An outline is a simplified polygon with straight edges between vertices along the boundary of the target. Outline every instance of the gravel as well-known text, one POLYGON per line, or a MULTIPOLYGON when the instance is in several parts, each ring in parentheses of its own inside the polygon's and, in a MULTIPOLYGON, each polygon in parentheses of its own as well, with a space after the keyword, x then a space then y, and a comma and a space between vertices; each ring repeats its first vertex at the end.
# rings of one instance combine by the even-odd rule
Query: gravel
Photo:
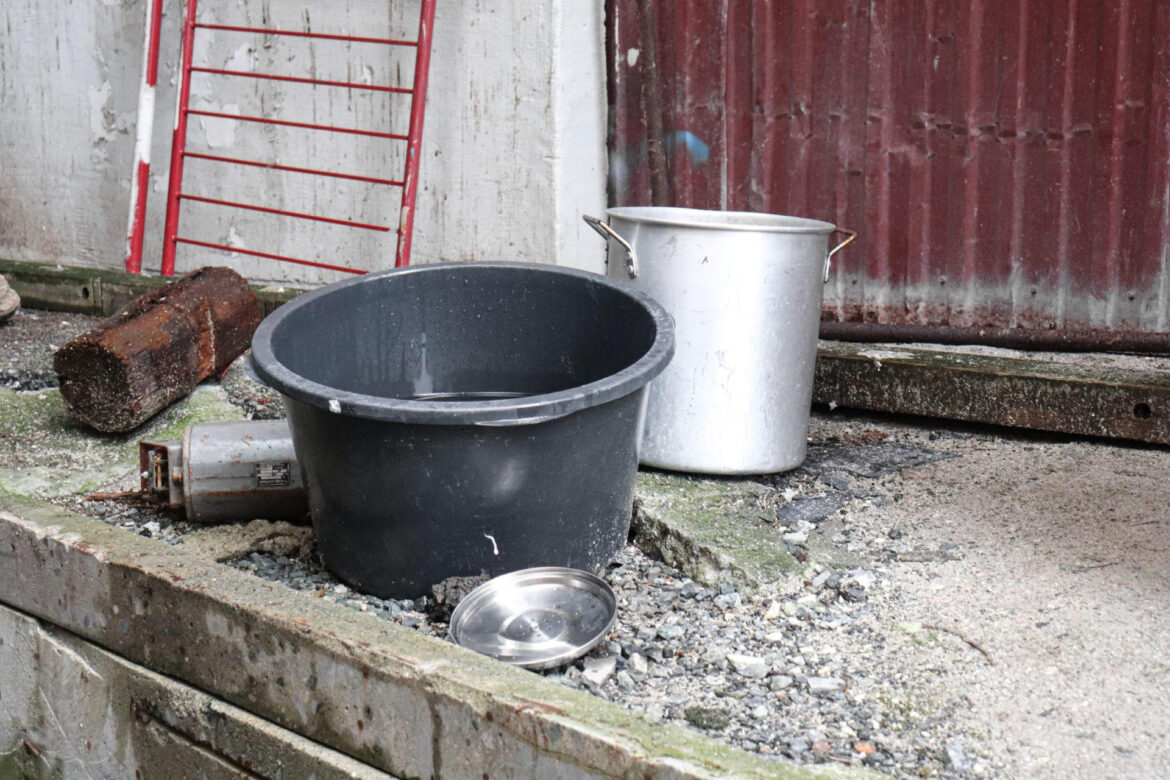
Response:
POLYGON ((0 386, 19 391, 33 391, 56 387, 59 383, 52 367, 52 355, 57 348, 78 335, 91 329, 101 318, 87 315, 24 309, 20 309, 7 321, 0 325, 0 386))
MULTIPOLYGON (((865 599, 849 599, 814 567, 787 580, 773 591, 749 595, 702 586, 630 545, 603 574, 617 594, 619 608, 614 630, 587 656, 564 667, 541 673, 549 679, 619 704, 652 720, 686 724, 732 745, 768 757, 806 762, 860 763, 904 776, 972 777, 973 760, 953 761, 958 743, 942 723, 922 723, 913 709, 893 709, 850 689, 851 682, 871 676, 866 655, 838 653, 834 643, 843 634, 854 634, 862 645, 871 640, 877 616, 865 599)), ((452 603, 429 596, 413 599, 382 599, 353 591, 327 571, 313 553, 299 559, 253 552, 227 565, 361 612, 371 614, 444 641, 452 603)), ((111 501, 73 506, 116 526, 175 544, 194 527, 184 521, 164 518, 157 509, 111 501)), ((867 593, 883 588, 884 579, 874 571, 862 570, 846 575, 867 593)))
MULTIPOLYGON (((965 751, 961 762, 952 761, 960 744, 942 723, 923 723, 912 709, 888 707, 850 686, 871 676, 867 655, 839 653, 835 643, 844 635, 855 635, 860 646, 879 641, 875 628, 878 617, 867 596, 884 588, 885 578, 873 569, 848 572, 842 577, 814 567, 756 595, 703 586, 629 545, 603 574, 618 597, 618 618, 611 633, 589 655, 569 665, 541 673, 547 678, 615 703, 655 721, 682 723, 740 748, 771 758, 810 762, 862 763, 901 776, 971 777, 974 762, 965 751), (859 589, 861 598, 846 598, 840 589, 845 581, 859 589)), ((352 590, 327 571, 313 553, 300 558, 253 552, 227 565, 358 611, 374 615, 447 642, 447 620, 455 600, 438 587, 443 603, 433 595, 414 599, 381 599, 352 590)), ((155 507, 115 500, 72 503, 71 507, 123 529, 176 545, 196 527, 155 507)))

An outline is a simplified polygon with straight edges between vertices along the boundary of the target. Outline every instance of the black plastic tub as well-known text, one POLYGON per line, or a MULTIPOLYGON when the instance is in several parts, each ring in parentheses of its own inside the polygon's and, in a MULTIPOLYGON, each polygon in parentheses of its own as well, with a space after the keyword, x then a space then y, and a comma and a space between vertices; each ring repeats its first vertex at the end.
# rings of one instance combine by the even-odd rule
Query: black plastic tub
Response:
POLYGON ((317 544, 327 566, 358 589, 384 597, 418 596, 450 576, 494 575, 526 567, 552 565, 598 571, 623 546, 628 534, 647 386, 673 355, 673 322, 661 306, 642 293, 598 275, 541 265, 501 263, 436 264, 367 275, 312 291, 279 308, 255 331, 252 355, 257 374, 283 395, 306 486, 317 544))

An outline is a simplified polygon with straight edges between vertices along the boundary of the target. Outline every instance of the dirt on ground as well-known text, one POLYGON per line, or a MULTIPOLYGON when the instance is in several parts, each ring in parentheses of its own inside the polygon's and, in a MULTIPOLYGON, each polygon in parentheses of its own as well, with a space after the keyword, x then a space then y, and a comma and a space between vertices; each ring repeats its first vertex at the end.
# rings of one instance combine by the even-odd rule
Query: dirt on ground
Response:
MULTIPOLYGON (((786 540, 807 537, 809 554, 819 534, 852 558, 843 568, 872 574, 872 583, 850 601, 844 579, 836 596, 817 583, 827 572, 806 571, 786 590, 760 597, 727 623, 760 633, 783 627, 782 649, 794 642, 801 660, 783 649, 767 680, 787 677, 791 688, 767 692, 790 703, 768 705, 795 718, 791 737, 810 743, 799 749, 785 742, 792 758, 816 757, 816 742, 800 732, 806 714, 816 715, 826 737, 856 725, 861 711, 881 715, 846 745, 875 745, 882 763, 859 753, 849 758, 901 777, 1170 778, 1170 448, 967 425, 948 421, 872 415, 838 409, 813 413, 809 462, 795 473, 757 479, 775 489, 776 517, 792 520, 776 532, 786 540), (795 692, 823 675, 843 680, 843 690, 797 708, 795 692), (773 598, 794 609, 771 617, 763 613, 773 598), (802 610, 813 615, 800 628, 802 610)), ((36 392, 53 385, 51 349, 92 324, 93 318, 22 310, 0 328, 0 381, 11 389, 36 392)), ((101 515, 106 521, 176 543, 176 526, 117 502, 92 502, 75 508, 101 515)), ((420 623, 403 605, 368 605, 332 584, 329 591, 363 609, 393 607, 420 623)), ((693 671, 700 683, 715 673, 717 663, 697 657, 693 671)), ((617 677, 642 663, 618 646, 617 677)), ((256 570, 291 566, 280 554, 252 561, 256 570)), ((241 403, 250 415, 267 416, 269 400, 241 403)), ((132 488, 132 472, 126 478, 108 489, 132 488)), ((649 702, 650 688, 633 689, 649 702)), ((643 644, 669 644, 659 635, 643 644)))
POLYGON ((840 633, 836 652, 871 658, 873 672, 861 683, 871 696, 905 707, 909 719, 948 721, 954 733, 974 735, 1003 776, 1042 778, 1145 778, 1170 777, 1170 452, 1166 448, 967 426, 941 421, 909 421, 839 412, 813 416, 813 439, 863 437, 916 444, 956 455, 884 477, 869 501, 848 509, 849 547, 872 555, 884 549, 886 584, 871 595, 873 629, 885 641, 850 647, 860 633, 840 633))

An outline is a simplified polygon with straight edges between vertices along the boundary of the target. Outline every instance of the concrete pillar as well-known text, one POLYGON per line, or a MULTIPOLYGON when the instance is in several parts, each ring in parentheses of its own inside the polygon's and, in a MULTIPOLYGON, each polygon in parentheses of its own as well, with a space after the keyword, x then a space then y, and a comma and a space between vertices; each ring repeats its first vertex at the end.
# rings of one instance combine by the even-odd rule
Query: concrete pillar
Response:
POLYGON ((421 260, 495 259, 548 262, 603 272, 604 244, 581 220, 582 213, 598 214, 605 208, 606 114, 603 7, 599 0, 547 0, 543 2, 478 0, 439 4, 419 201, 415 240, 421 260))

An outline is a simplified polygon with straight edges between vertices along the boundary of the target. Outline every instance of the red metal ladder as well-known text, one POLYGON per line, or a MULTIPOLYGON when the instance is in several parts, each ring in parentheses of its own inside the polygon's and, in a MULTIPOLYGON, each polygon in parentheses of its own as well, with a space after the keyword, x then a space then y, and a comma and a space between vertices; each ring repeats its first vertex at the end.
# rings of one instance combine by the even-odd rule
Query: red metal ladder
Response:
POLYGON ((211 24, 198 22, 198 0, 186 0, 183 32, 178 103, 173 139, 161 271, 163 276, 173 276, 178 243, 343 272, 361 274, 367 270, 347 266, 236 247, 179 234, 180 209, 184 200, 268 214, 386 232, 395 228, 219 198, 206 197, 182 190, 184 165, 188 159, 342 179, 402 188, 395 261, 397 268, 409 264, 425 103, 436 0, 422 0, 417 40, 405 40, 256 27, 211 24), (357 43, 380 44, 391 47, 416 47, 412 88, 326 80, 291 75, 220 69, 193 65, 193 54, 196 32, 201 29, 357 43), (406 135, 369 129, 292 121, 264 116, 246 116, 192 109, 189 104, 192 72, 230 78, 252 78, 344 89, 410 94, 410 117, 406 135), (187 123, 190 115, 326 132, 360 135, 406 143, 405 165, 401 180, 354 173, 292 166, 269 162, 187 151, 187 123))

